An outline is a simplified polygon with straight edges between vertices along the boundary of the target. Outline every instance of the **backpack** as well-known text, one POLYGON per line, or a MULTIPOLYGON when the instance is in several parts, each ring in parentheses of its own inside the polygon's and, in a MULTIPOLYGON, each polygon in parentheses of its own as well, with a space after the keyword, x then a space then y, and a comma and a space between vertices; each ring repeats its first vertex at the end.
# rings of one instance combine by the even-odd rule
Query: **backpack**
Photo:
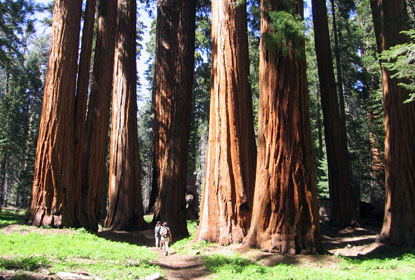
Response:
POLYGON ((155 229, 155 233, 157 236, 161 236, 160 235, 161 226, 156 226, 155 229))
POLYGON ((169 237, 169 228, 164 226, 162 228, 161 226, 161 230, 160 232, 161 236, 165 238, 169 237))

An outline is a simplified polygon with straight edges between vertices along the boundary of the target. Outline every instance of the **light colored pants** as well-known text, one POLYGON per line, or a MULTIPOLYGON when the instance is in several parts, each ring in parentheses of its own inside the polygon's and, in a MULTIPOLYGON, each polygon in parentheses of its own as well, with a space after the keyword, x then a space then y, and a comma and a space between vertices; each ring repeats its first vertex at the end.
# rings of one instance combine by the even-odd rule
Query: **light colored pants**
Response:
POLYGON ((155 236, 155 244, 156 248, 162 247, 160 245, 161 240, 159 239, 162 237, 158 236, 155 236))
POLYGON ((169 245, 170 239, 169 237, 161 237, 161 246, 163 251, 167 254, 168 254, 169 245))

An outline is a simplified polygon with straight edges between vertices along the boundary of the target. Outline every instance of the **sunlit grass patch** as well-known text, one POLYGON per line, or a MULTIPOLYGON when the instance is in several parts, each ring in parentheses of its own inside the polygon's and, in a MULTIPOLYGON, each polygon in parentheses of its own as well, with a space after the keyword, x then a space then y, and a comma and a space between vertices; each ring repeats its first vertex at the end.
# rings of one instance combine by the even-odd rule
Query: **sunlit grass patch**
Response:
POLYGON ((187 226, 189 234, 189 236, 180 240, 175 241, 170 248, 178 254, 185 255, 193 255, 196 253, 194 252, 199 252, 203 251, 213 244, 205 241, 195 242, 194 241, 195 234, 197 229, 197 222, 195 221, 188 221, 187 226))
POLYGON ((111 241, 91 233, 83 229, 73 230, 48 231, 28 226, 22 226, 22 230, 16 230, 5 232, 0 230, 0 270, 14 271, 14 277, 20 276, 23 280, 27 272, 36 272, 42 269, 47 269, 53 275, 59 272, 83 273, 104 279, 133 279, 137 277, 141 278, 161 271, 160 267, 151 264, 157 257, 157 253, 146 247, 128 243, 111 241))

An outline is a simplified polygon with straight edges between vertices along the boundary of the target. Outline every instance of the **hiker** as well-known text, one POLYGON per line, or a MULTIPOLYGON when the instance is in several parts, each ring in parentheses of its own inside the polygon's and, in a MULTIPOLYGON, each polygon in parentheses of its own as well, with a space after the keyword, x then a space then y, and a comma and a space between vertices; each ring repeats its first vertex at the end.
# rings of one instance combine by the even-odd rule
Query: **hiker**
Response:
POLYGON ((161 236, 161 246, 165 256, 167 256, 168 255, 169 243, 173 242, 172 241, 172 236, 170 228, 169 229, 168 224, 167 222, 163 222, 162 225, 160 232, 161 236))
POLYGON ((154 231, 155 235, 155 244, 156 248, 162 247, 160 245, 161 240, 161 236, 160 232, 161 228, 161 222, 159 221, 157 221, 154 231))

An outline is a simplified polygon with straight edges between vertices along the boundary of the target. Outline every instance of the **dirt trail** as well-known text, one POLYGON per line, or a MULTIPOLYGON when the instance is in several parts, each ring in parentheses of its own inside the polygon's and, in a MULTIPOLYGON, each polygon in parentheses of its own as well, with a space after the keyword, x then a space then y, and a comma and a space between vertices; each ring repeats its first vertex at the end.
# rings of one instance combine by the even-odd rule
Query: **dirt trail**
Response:
MULTIPOLYGON (((380 229, 376 227, 361 227, 341 229, 332 228, 327 226, 322 226, 321 230, 322 242, 326 253, 319 255, 293 255, 295 256, 273 254, 256 250, 251 250, 238 244, 227 246, 216 246, 208 248, 206 254, 217 254, 230 255, 237 253, 268 266, 274 266, 279 264, 296 265, 302 267, 308 266, 309 267, 322 267, 320 266, 336 268, 339 262, 338 255, 353 257, 357 257, 370 254, 378 250, 382 245, 376 242, 376 235, 380 229)), ((160 250, 158 250, 159 258, 154 264, 159 265, 163 270, 167 279, 171 280, 188 279, 195 279, 200 280, 205 279, 209 279, 210 273, 208 269, 204 266, 200 256, 195 254, 193 256, 189 255, 180 255, 173 251, 168 256, 164 256, 160 250)))
POLYGON ((163 270, 166 276, 165 280, 166 279, 173 280, 178 280, 197 279, 195 280, 203 279, 207 279, 209 274, 209 270, 204 266, 200 256, 195 256, 179 255, 174 252, 167 256, 164 256, 160 250, 159 252, 159 259, 153 264, 160 266, 163 270))

